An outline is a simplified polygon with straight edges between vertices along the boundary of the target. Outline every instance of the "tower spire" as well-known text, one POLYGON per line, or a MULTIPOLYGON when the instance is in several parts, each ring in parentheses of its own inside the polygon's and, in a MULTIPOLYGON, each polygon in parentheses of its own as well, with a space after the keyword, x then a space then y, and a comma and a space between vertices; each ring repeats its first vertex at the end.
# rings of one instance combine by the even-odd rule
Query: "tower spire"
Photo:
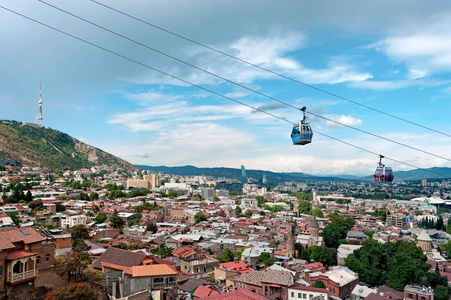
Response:
POLYGON ((38 105, 39 105, 38 112, 36 119, 36 123, 39 123, 39 126, 42 127, 43 125, 42 107, 42 102, 43 104, 42 97, 41 82, 40 84, 39 98, 38 105))

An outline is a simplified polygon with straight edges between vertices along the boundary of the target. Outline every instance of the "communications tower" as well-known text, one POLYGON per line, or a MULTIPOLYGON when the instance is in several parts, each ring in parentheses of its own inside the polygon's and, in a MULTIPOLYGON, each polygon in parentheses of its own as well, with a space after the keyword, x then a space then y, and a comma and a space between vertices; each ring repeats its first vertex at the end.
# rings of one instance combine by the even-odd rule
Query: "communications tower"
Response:
POLYGON ((40 85, 40 89, 38 105, 39 105, 38 112, 36 119, 36 123, 39 123, 39 126, 42 127, 43 125, 42 107, 42 102, 43 104, 42 98, 41 83, 40 85))

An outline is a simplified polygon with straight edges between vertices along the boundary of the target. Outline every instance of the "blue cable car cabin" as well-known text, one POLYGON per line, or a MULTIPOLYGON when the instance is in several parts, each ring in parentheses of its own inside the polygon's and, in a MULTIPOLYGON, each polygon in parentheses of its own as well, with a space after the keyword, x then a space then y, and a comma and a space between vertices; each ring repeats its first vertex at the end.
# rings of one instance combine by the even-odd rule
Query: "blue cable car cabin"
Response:
POLYGON ((381 155, 380 156, 380 160, 378 166, 375 171, 374 176, 376 183, 392 183, 392 182, 394 178, 394 172, 393 172, 391 167, 385 167, 385 165, 381 163, 381 159, 385 157, 381 155))
POLYGON ((310 127, 311 126, 307 123, 302 123, 302 120, 300 123, 293 126, 293 129, 291 135, 292 140, 294 145, 305 145, 309 143, 311 143, 313 134, 313 132, 310 127))
POLYGON ((309 143, 311 143, 313 134, 313 132, 309 124, 306 120, 305 113, 306 107, 304 107, 300 110, 304 112, 304 116, 300 123, 298 124, 293 125, 293 127, 291 135, 292 140, 294 145, 305 145, 309 143))

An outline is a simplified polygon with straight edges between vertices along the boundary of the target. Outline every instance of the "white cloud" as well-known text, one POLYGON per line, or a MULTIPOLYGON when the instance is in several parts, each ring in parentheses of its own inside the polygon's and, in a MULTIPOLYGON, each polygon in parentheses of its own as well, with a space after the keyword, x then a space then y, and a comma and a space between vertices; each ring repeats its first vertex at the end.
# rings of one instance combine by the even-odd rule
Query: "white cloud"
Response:
POLYGON ((358 126, 362 124, 362 120, 360 119, 355 118, 351 116, 341 115, 328 115, 327 117, 334 121, 327 121, 326 123, 326 127, 334 129, 341 128, 345 125, 350 126, 358 126), (335 121, 337 122, 332 122, 335 121), (337 124, 340 123, 342 124, 337 124))
POLYGON ((359 81, 350 82, 348 85, 353 88, 354 88, 383 91, 390 91, 399 89, 403 88, 414 87, 422 88, 427 87, 432 87, 442 85, 451 82, 450 80, 441 80, 423 79, 413 79, 397 80, 383 81, 385 80, 379 81, 375 80, 359 81))

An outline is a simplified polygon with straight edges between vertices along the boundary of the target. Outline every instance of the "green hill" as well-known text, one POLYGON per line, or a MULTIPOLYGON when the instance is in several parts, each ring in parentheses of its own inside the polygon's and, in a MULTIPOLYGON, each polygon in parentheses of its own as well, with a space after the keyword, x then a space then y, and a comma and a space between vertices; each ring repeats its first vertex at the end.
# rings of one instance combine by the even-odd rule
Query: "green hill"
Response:
POLYGON ((121 159, 99 149, 84 143, 60 131, 49 128, 42 128, 33 124, 25 124, 15 121, 0 121, 0 162, 10 160, 19 162, 24 166, 39 166, 45 170, 56 170, 89 168, 95 165, 102 165, 117 166, 127 170, 138 169, 129 163, 121 159))

